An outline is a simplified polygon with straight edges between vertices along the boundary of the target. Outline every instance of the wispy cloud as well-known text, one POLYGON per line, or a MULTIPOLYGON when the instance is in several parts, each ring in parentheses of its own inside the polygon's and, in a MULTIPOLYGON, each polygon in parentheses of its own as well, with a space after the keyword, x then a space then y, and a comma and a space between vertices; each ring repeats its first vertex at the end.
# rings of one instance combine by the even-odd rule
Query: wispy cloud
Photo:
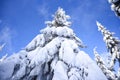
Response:
POLYGON ((3 47, 4 49, 5 43, 1 45, 0 46, 0 51, 2 51, 3 47))
MULTIPOLYGON (((12 52, 13 49, 12 44, 12 30, 8 27, 4 27, 0 32, 0 44, 6 43, 5 44, 7 45, 5 47, 8 52, 12 52)), ((4 45, 3 46, 4 48, 4 45)))
POLYGON ((83 25, 83 26, 88 25, 92 22, 97 21, 94 19, 98 19, 97 18, 100 14, 101 16, 104 10, 105 12, 106 8, 105 9, 103 5, 106 5, 104 4, 108 1, 101 0, 103 1, 95 1, 91 3, 92 2, 88 0, 84 0, 84 1, 81 2, 83 3, 79 3, 81 4, 76 7, 70 10, 72 11, 70 11, 71 13, 70 12, 72 19, 74 22, 78 22, 83 25), (99 4, 103 4, 102 5, 96 5, 97 4, 99 3, 99 4), (95 4, 96 6, 94 6, 95 4))
POLYGON ((0 23, 1 25, 2 21, 0 18, 0 23))
MULTIPOLYGON (((76 31, 79 31, 77 30, 81 29, 83 30, 81 33, 83 33, 83 32, 84 31, 84 35, 85 34, 88 34, 88 31, 92 36, 95 32, 96 30, 97 32, 97 27, 95 23, 97 19, 98 20, 102 18, 99 17, 102 16, 104 13, 106 9, 103 5, 107 5, 106 4, 107 1, 96 1, 92 2, 88 0, 83 0, 82 3, 81 3, 77 6, 71 9, 70 12, 71 19, 73 23, 73 27, 74 25, 76 27, 76 31), (99 4, 98 3, 102 5, 97 5, 95 4, 99 4), (82 28, 79 28, 80 27, 82 28)), ((89 35, 88 37, 90 37, 89 35)))
POLYGON ((49 6, 48 8, 47 3, 44 2, 42 5, 38 6, 37 10, 39 15, 43 16, 44 19, 48 19, 49 15, 49 10, 48 12, 49 6))

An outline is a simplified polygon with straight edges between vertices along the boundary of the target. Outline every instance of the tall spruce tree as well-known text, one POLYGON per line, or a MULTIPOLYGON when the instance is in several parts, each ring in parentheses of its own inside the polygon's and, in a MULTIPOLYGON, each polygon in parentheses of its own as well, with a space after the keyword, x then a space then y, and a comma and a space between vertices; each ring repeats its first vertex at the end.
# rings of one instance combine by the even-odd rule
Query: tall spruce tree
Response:
MULTIPOLYGON (((114 73, 115 72, 112 70, 115 70, 114 67, 117 60, 119 64, 117 65, 120 65, 120 40, 116 37, 113 36, 114 33, 113 33, 108 30, 98 22, 97 21, 98 30, 101 31, 102 35, 103 33, 103 39, 106 44, 106 46, 108 50, 109 54, 110 52, 111 59, 109 63, 110 63, 108 67, 107 65, 106 68, 109 68, 107 69, 111 71, 109 72, 114 72, 112 73, 115 74, 115 75, 117 80, 119 80, 119 73, 119 69, 118 72, 117 70, 118 74, 117 73, 114 73)), ((100 61, 95 61, 98 63, 100 63, 100 61)), ((111 80, 116 80, 113 78, 114 79, 111 78, 110 80, 113 79, 111 80)), ((104 61, 101 62, 104 63, 104 61)), ((102 70, 103 72, 105 71, 103 70, 102 70)), ((104 65, 103 63, 102 66, 104 65)))

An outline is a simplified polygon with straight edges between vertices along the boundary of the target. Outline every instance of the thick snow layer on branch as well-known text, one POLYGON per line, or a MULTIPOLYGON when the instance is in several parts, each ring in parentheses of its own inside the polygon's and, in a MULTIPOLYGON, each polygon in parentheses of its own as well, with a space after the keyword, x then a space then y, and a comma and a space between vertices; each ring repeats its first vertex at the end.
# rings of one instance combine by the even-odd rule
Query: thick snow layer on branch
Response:
POLYGON ((68 68, 66 64, 63 63, 65 62, 59 61, 56 63, 55 69, 53 70, 55 70, 54 73, 56 75, 53 76, 53 80, 68 80, 67 71, 68 68))
POLYGON ((73 30, 65 26, 66 27, 48 27, 40 31, 45 34, 54 35, 66 37, 70 37, 74 36, 73 30))
POLYGON ((42 48, 37 52, 34 53, 37 53, 33 56, 32 54, 33 57, 32 62, 31 60, 30 66, 34 65, 38 65, 39 63, 43 63, 48 60, 49 60, 54 56, 52 55, 56 54, 60 45, 60 43, 63 39, 59 37, 58 37, 53 40, 48 44, 44 47, 42 48), (41 57, 41 55, 42 55, 42 56, 41 57))
POLYGON ((25 51, 31 51, 35 49, 36 49, 36 47, 40 46, 40 47, 44 46, 45 42, 45 39, 43 34, 39 35, 41 34, 38 35, 27 45, 25 49, 27 50, 25 51))

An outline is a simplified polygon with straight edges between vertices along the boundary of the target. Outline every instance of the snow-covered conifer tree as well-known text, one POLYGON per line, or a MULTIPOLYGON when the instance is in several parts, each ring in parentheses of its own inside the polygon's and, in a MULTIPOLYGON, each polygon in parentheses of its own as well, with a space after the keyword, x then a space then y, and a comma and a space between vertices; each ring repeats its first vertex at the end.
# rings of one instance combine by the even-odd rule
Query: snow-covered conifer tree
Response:
MULTIPOLYGON (((112 73, 114 69, 115 71, 114 67, 117 60, 119 63, 118 65, 120 65, 120 41, 117 37, 113 37, 113 34, 115 33, 113 33, 108 30, 98 22, 97 21, 98 30, 100 30, 103 35, 103 39, 106 44, 106 46, 108 50, 108 51, 110 54, 111 55, 111 59, 109 63, 111 64, 108 66, 108 68, 112 73)), ((119 80, 119 70, 118 71, 117 70, 118 74, 114 74, 116 75, 116 79, 119 80)), ((104 72, 103 69, 102 71, 104 72)), ((114 80, 113 78, 112 80, 114 80)))
POLYGON ((67 20, 70 18, 68 15, 66 15, 62 8, 58 8, 54 16, 54 19, 51 21, 46 21, 47 27, 41 30, 41 34, 38 34, 25 48, 25 50, 21 50, 18 54, 15 54, 9 57, 4 61, 1 63, 0 64, 0 80, 107 80, 107 79, 100 69, 88 55, 83 51, 79 49, 85 47, 82 42, 75 34, 72 29, 69 28, 71 23, 71 22, 67 20), (9 67, 5 65, 10 65, 9 67))
POLYGON ((116 76, 113 71, 109 70, 107 66, 100 55, 98 53, 96 50, 96 48, 94 48, 94 50, 95 60, 97 64, 106 76, 108 79, 109 80, 116 80, 116 76))
POLYGON ((109 2, 110 4, 111 2, 111 8, 115 13, 117 16, 120 16, 120 0, 108 0, 109 2))
POLYGON ((97 22, 98 28, 101 32, 103 35, 103 40, 105 41, 107 48, 110 53, 112 57, 110 64, 110 68, 112 69, 116 61, 116 60, 120 61, 119 58, 120 60, 120 41, 117 37, 113 37, 113 34, 115 34, 111 32, 105 28, 104 29, 104 25, 103 27, 100 23, 97 22))

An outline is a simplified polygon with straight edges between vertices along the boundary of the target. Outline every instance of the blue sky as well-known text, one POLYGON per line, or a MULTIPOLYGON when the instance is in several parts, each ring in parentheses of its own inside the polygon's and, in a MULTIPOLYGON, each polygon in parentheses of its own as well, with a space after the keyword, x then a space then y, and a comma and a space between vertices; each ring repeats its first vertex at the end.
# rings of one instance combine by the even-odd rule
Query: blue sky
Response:
POLYGON ((23 48, 38 34, 40 30, 46 27, 47 26, 43 23, 48 20, 52 20, 52 19, 51 15, 54 14, 58 7, 64 8, 63 9, 67 12, 65 13, 71 16, 72 27, 71 25, 71 27, 79 38, 83 41, 86 46, 87 44, 87 48, 83 49, 86 53, 88 53, 93 59, 93 49, 96 45, 97 47, 97 51, 100 53, 105 53, 106 51, 105 43, 103 41, 101 33, 98 30, 96 25, 96 21, 98 21, 106 27, 111 31, 117 33, 114 35, 120 38, 120 20, 119 18, 115 16, 114 12, 110 10, 110 4, 106 0, 63 0, 0 0, 0 44, 5 43, 6 43, 5 48, 0 53, 0 57, 6 54, 10 55, 19 51, 23 48))

